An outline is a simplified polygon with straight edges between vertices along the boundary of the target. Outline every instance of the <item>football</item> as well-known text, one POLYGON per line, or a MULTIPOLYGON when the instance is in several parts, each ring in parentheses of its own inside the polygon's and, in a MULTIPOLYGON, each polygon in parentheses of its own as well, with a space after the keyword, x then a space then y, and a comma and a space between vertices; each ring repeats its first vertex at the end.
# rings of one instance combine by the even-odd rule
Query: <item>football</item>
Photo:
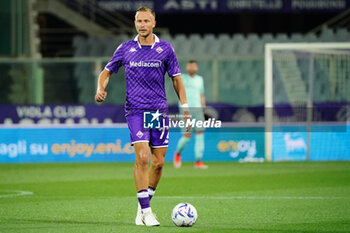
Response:
POLYGON ((198 216, 195 207, 188 203, 180 203, 173 208, 171 216, 172 218, 173 223, 177 226, 182 227, 190 227, 194 225, 196 221, 198 216))

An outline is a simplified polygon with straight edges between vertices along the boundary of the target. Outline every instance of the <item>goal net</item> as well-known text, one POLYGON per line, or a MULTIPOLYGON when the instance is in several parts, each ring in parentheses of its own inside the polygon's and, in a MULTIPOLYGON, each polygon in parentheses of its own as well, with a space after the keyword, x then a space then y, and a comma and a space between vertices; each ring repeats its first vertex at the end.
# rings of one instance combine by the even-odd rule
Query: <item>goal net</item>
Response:
MULTIPOLYGON (((300 160, 310 159, 310 133, 316 131, 330 131, 343 129, 338 127, 320 127, 320 125, 326 126, 335 125, 343 126, 346 131, 346 122, 349 116, 347 113, 350 101, 350 43, 277 43, 275 44, 266 44, 265 49, 265 119, 266 123, 265 127, 265 152, 266 160, 271 161, 278 152, 274 150, 279 142, 283 141, 286 153, 293 151, 299 152, 300 160), (290 132, 284 134, 278 132, 290 132), (273 135, 279 135, 277 138, 273 135)), ((298 152, 293 154, 298 157, 298 152)))

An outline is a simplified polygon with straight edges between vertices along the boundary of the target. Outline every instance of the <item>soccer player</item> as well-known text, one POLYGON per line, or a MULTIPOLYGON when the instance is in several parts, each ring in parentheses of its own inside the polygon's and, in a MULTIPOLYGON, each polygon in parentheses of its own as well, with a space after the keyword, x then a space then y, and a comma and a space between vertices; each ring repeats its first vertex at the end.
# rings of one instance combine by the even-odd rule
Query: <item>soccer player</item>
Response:
MULTIPOLYGON (((125 66, 126 80, 126 94, 125 113, 130 133, 131 143, 134 146, 135 154, 134 180, 139 204, 135 221, 136 225, 159 226, 160 224, 151 210, 150 201, 154 194, 162 174, 164 159, 167 149, 169 132, 167 127, 163 126, 162 129, 147 129, 143 127, 143 112, 147 112, 154 111, 152 120, 161 118, 161 121, 166 118, 168 106, 166 98, 164 83, 164 76, 166 71, 172 79, 173 85, 183 108, 185 109, 186 120, 190 120, 184 85, 183 84, 178 63, 175 52, 171 44, 165 41, 161 40, 152 32, 156 24, 154 11, 147 7, 140 7, 136 12, 134 24, 138 34, 133 40, 122 43, 116 50, 113 56, 99 76, 97 92, 94 99, 98 102, 103 102, 107 96, 106 87, 108 83, 111 73, 117 73, 121 66, 125 66), (148 172, 149 162, 149 158, 151 158, 150 168, 148 172)), ((187 130, 191 129, 189 124, 187 130)))
MULTIPOLYGON (((205 100, 204 89, 204 85, 203 78, 197 74, 198 68, 197 62, 192 60, 188 62, 186 68, 187 74, 182 75, 184 86, 185 86, 188 103, 192 117, 198 120, 204 121, 204 116, 203 109, 206 105, 205 100)), ((204 139, 203 128, 191 128, 195 133, 195 159, 196 161, 194 165, 195 168, 207 169, 209 167, 204 164, 201 160, 203 156, 204 148, 204 139)), ((174 155, 174 168, 181 168, 181 153, 189 141, 191 137, 191 132, 184 132, 182 136, 177 145, 177 149, 174 155)))

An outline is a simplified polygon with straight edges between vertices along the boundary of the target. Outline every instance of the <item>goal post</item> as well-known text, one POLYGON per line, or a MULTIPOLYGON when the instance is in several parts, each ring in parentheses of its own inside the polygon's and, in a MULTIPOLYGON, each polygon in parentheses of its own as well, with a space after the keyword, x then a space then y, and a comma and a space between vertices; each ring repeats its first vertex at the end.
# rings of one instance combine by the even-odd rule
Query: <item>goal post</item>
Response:
MULTIPOLYGON (((350 88, 347 92, 346 88, 350 86, 350 43, 269 43, 265 45, 265 55, 264 59, 265 63, 265 157, 266 161, 272 161, 273 149, 273 136, 276 105, 281 104, 297 107, 298 105, 305 113, 305 124, 307 127, 308 141, 307 149, 309 147, 310 141, 310 127, 312 120, 312 111, 314 100, 314 86, 319 83, 315 82, 315 76, 325 74, 325 78, 329 84, 327 93, 319 98, 319 102, 346 101, 350 102, 350 88), (317 62, 317 67, 314 66, 317 62)), ((309 148, 308 153, 307 160, 309 157, 309 148)))

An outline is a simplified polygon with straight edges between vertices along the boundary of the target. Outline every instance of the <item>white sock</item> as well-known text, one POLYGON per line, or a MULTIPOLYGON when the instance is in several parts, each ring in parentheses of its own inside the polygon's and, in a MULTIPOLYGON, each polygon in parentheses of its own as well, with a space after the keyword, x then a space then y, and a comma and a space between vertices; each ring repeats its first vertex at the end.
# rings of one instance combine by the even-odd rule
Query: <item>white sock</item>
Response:
POLYGON ((142 209, 142 213, 144 214, 152 211, 151 208, 152 207, 147 207, 149 208, 142 209))

